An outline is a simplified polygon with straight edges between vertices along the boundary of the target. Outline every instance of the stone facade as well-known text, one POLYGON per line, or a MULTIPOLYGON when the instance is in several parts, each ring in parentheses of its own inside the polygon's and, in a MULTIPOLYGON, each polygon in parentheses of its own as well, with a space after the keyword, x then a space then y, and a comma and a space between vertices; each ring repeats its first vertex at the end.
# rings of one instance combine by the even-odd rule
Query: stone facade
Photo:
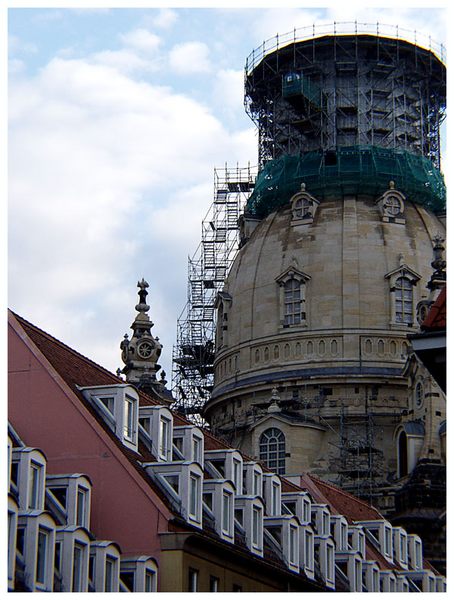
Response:
POLYGON ((392 184, 378 198, 363 196, 313 198, 316 209, 310 219, 295 219, 295 200, 302 192, 289 199, 288 204, 252 225, 227 279, 219 306, 218 321, 223 323, 222 334, 217 336, 214 391, 204 413, 214 431, 255 458, 260 459, 260 436, 266 429, 277 427, 285 434, 285 473, 292 475, 308 470, 372 501, 384 512, 393 512, 395 491, 399 486, 397 440, 404 423, 419 420, 426 423, 424 440, 414 437, 409 451, 414 461, 428 444, 442 451, 438 428, 445 417, 444 396, 428 374, 411 377, 403 371, 410 351, 408 334, 420 330, 416 317, 416 304, 429 295, 426 286, 432 273, 433 238, 444 233, 444 222, 423 207, 405 198, 392 184), (415 406, 415 380, 424 379, 423 402, 415 406), (278 411, 268 412, 272 388, 278 388, 278 411), (394 196, 399 200, 399 220, 388 215, 394 196), (291 293, 298 294, 297 300, 292 303, 291 293))

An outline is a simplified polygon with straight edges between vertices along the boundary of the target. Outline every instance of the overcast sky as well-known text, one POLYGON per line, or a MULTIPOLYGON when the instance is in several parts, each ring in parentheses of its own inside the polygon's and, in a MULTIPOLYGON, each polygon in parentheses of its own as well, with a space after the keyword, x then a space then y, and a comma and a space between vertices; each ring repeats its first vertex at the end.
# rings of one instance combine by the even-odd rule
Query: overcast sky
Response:
POLYGON ((243 68, 250 51, 272 36, 312 24, 354 20, 395 25, 429 35, 438 42, 445 43, 447 21, 444 9, 353 9, 341 2, 342 9, 213 9, 81 9, 20 9, 9 3, 9 141, 9 240, 8 255, 9 277, 8 304, 14 311, 113 372, 121 365, 119 344, 135 317, 138 278, 149 281, 150 315, 155 325, 152 331, 164 345, 161 363, 170 377, 172 348, 176 335, 176 321, 187 300, 187 255, 193 255, 200 240, 202 220, 213 199, 213 167, 257 164, 256 129, 243 110, 243 68))

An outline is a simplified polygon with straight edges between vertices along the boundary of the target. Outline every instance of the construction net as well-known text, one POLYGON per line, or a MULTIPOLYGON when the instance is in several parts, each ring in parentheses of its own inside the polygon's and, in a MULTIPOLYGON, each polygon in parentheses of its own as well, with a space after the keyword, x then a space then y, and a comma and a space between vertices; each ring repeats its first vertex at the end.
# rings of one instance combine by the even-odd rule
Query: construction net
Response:
POLYGON ((361 194, 379 196, 387 190, 391 180, 395 182, 395 187, 405 195, 407 199, 424 206, 435 213, 444 212, 446 204, 446 188, 442 174, 428 158, 411 154, 402 150, 395 150, 370 146, 339 147, 332 151, 316 151, 298 155, 291 155, 268 161, 257 176, 255 187, 246 207, 246 212, 261 219, 281 206, 288 203, 292 195, 299 191, 302 183, 306 184, 306 190, 317 198, 349 194, 356 195, 361 194))

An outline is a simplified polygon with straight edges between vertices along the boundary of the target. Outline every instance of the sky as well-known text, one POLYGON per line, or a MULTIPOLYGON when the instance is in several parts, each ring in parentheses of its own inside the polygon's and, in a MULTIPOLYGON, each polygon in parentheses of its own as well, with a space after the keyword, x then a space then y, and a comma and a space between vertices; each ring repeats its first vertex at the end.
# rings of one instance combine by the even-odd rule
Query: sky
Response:
POLYGON ((414 9, 388 2, 385 8, 372 8, 365 3, 342 4, 340 8, 271 8, 264 3, 251 8, 154 8, 150 6, 137 8, 65 8, 57 2, 47 2, 52 8, 21 8, 19 3, 9 2, 8 15, 8 307, 112 372, 122 366, 119 344, 136 316, 137 282, 143 277, 150 283, 148 300, 154 333, 164 346, 161 361, 170 382, 172 348, 176 338, 176 322, 187 300, 187 259, 194 254, 201 238, 201 223, 213 199, 213 168, 257 165, 257 132, 243 108, 243 76, 246 57, 265 40, 301 27, 344 21, 397 25, 446 44, 447 14, 444 8, 428 8, 414 1, 414 9))

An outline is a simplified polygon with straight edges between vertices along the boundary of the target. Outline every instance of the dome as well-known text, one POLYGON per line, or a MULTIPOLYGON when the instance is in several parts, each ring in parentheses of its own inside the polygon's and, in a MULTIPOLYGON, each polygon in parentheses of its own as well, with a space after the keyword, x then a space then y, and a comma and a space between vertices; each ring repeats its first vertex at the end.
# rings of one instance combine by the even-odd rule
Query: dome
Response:
POLYGON ((208 417, 216 404, 224 397, 257 389, 264 384, 297 380, 325 382, 330 378, 362 381, 366 378, 400 378, 406 355, 407 334, 417 330, 415 311, 417 302, 427 294, 426 286, 431 274, 432 238, 445 228, 440 219, 414 203, 404 199, 400 219, 387 218, 380 200, 369 196, 317 199, 303 192, 302 197, 313 198, 314 215, 307 220, 295 217, 296 194, 292 202, 258 222, 250 238, 240 251, 225 283, 224 294, 229 300, 220 301, 216 350, 214 391, 206 412, 208 417))

